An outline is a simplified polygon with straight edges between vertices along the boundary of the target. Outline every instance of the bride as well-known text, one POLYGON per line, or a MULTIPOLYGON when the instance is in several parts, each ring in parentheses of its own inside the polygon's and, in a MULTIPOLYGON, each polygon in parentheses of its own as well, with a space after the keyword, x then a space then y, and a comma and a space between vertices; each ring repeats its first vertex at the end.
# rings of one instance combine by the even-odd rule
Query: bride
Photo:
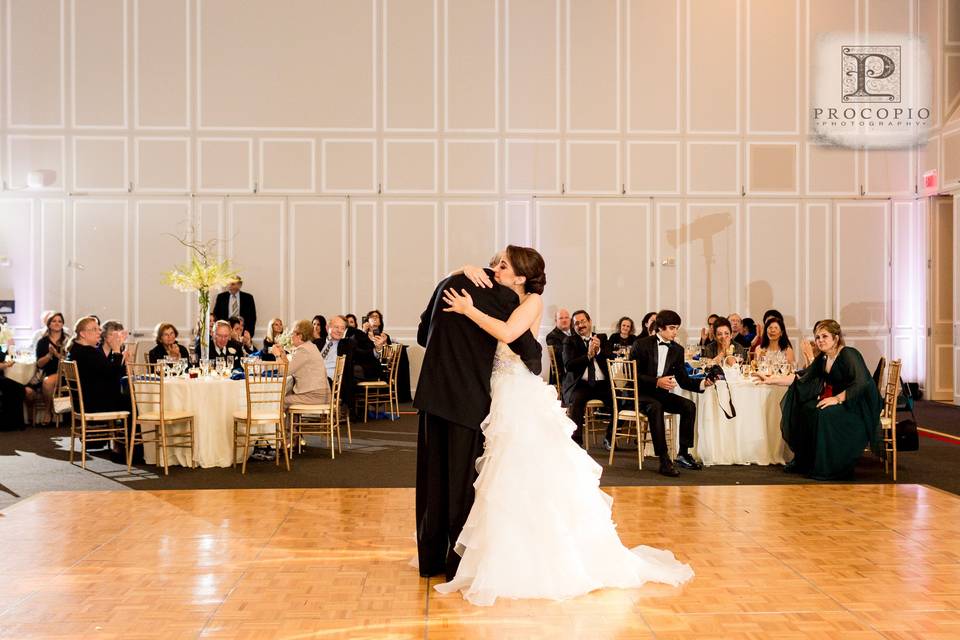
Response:
MULTIPOLYGON (((505 323, 475 309, 468 291, 445 290, 446 311, 463 314, 499 341, 492 375, 490 412, 481 426, 485 438, 484 453, 477 461, 476 499, 455 548, 462 559, 454 579, 434 587, 443 594, 460 590, 466 599, 477 605, 492 605, 497 597, 566 599, 604 587, 637 587, 650 580, 678 586, 694 576, 691 567, 676 560, 672 552, 644 546, 628 549, 622 545, 611 519, 612 498, 598 488, 602 468, 570 438, 575 426, 561 407, 554 388, 529 371, 507 345, 528 331, 536 336, 542 312, 541 294, 545 285, 544 260, 537 250, 510 245, 494 269, 496 282, 513 289, 522 301, 505 323)), ((493 286, 483 269, 467 266, 462 272, 479 286, 493 286)))

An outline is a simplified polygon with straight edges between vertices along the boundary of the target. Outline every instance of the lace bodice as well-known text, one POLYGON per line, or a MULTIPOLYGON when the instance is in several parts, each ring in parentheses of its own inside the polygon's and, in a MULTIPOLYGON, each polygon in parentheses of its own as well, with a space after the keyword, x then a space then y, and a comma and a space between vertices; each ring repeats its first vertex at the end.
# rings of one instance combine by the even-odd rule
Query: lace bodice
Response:
POLYGON ((495 354, 493 370, 493 376, 504 375, 509 373, 524 372, 528 371, 521 358, 515 353, 510 348, 505 342, 498 342, 497 348, 495 354))

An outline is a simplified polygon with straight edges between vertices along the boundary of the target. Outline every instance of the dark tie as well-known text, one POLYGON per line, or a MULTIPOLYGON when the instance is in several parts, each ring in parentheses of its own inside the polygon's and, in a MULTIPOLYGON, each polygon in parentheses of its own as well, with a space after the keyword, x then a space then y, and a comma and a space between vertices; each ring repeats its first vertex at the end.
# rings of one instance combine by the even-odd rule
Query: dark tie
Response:
MULTIPOLYGON (((595 371, 594 360, 588 358, 588 369, 587 373, 588 377, 588 383, 592 386, 596 383, 596 375, 595 371)), ((589 351, 590 338, 584 341, 589 351)))

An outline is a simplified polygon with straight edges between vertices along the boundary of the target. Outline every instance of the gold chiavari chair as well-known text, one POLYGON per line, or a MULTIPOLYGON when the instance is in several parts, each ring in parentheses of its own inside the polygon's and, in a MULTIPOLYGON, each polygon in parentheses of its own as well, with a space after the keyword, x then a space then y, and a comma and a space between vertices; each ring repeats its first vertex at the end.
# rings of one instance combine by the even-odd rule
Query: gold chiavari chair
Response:
POLYGON ((73 464, 75 439, 79 438, 81 445, 81 467, 85 469, 86 446, 90 442, 102 442, 122 439, 128 451, 128 431, 127 427, 130 411, 98 412, 89 412, 85 410, 81 383, 75 362, 62 362, 62 369, 64 376, 64 382, 71 400, 71 432, 69 462, 73 464))
POLYGON ((368 418, 368 411, 371 405, 376 409, 381 406, 388 407, 391 414, 396 417, 399 413, 399 407, 397 389, 397 371, 402 350, 401 346, 397 344, 384 346, 387 363, 387 380, 365 381, 357 383, 357 391, 363 390, 362 406, 359 394, 355 403, 362 408, 363 420, 366 424, 368 418))
POLYGON ((608 423, 607 414, 603 413, 604 403, 599 400, 589 400, 585 407, 582 444, 583 448, 589 450, 590 445, 594 440, 594 436, 598 434, 601 439, 605 435, 608 423))
POLYGON ((302 451, 302 438, 308 434, 326 435, 329 439, 331 459, 335 458, 334 436, 336 436, 337 447, 342 454, 340 433, 341 391, 345 360, 345 356, 338 356, 336 363, 329 403, 323 404, 294 404, 286 408, 289 422, 291 455, 295 444, 297 453, 302 451))
POLYGON ((59 429, 63 418, 66 414, 71 412, 72 402, 71 402, 69 390, 64 378, 64 360, 61 358, 59 362, 56 383, 51 401, 52 418, 56 428, 59 429))
POLYGON ((276 465, 280 465, 280 455, 284 456, 287 470, 290 471, 290 458, 285 425, 283 401, 287 377, 287 364, 283 362, 248 362, 243 364, 246 395, 246 409, 234 412, 233 416, 234 432, 234 466, 236 466, 236 449, 241 445, 243 449, 242 473, 245 474, 251 446, 254 440, 276 444, 276 465))
POLYGON ((612 427, 611 446, 608 464, 612 464, 618 438, 623 437, 628 438, 632 435, 636 436, 638 453, 638 468, 642 469, 643 452, 646 443, 650 440, 648 421, 645 415, 640 413, 637 382, 636 361, 619 359, 608 361, 610 375, 612 399, 612 427), (622 423, 626 428, 621 432, 622 423))
POLYGON ((153 444, 156 451, 156 464, 163 466, 165 476, 169 474, 169 466, 168 453, 170 448, 179 448, 190 449, 191 468, 196 466, 194 443, 194 415, 185 411, 172 411, 165 408, 164 380, 166 376, 163 362, 154 364, 127 364, 128 383, 130 388, 132 413, 130 446, 127 453, 128 471, 132 466, 133 449, 137 443, 153 444), (174 424, 183 424, 186 429, 168 432, 168 426, 174 424))
POLYGON ((893 475, 893 481, 897 480, 897 439, 896 435, 897 411, 897 401, 900 390, 900 374, 902 366, 902 361, 898 359, 889 363, 883 395, 883 406, 881 412, 881 429, 884 447, 884 464, 886 474, 892 463, 893 475))
POLYGON ((551 374, 554 379, 558 398, 562 398, 562 380, 560 379, 559 370, 556 354, 555 347, 548 344, 547 349, 549 357, 551 374))

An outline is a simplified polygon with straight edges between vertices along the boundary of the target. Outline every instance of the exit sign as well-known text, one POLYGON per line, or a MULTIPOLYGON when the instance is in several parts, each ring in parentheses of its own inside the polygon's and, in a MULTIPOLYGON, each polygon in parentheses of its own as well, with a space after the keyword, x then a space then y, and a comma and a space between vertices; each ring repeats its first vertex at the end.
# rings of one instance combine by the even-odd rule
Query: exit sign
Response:
POLYGON ((938 183, 938 175, 936 169, 925 172, 923 175, 923 184, 925 190, 936 190, 938 183))

